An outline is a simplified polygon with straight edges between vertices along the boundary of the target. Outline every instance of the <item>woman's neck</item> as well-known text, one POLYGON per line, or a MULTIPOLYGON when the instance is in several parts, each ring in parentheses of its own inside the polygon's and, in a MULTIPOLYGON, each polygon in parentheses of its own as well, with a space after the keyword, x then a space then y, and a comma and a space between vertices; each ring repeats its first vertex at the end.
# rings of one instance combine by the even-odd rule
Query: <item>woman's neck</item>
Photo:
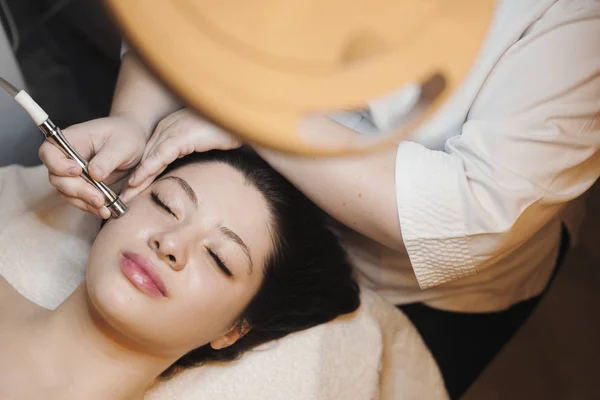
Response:
POLYGON ((141 399, 146 387, 163 371, 176 360, 172 358, 150 354, 126 343, 126 339, 111 331, 92 310, 84 281, 72 295, 55 310, 34 323, 31 332, 33 340, 29 349, 38 355, 34 369, 39 378, 49 387, 65 391, 65 398, 106 399, 141 399))

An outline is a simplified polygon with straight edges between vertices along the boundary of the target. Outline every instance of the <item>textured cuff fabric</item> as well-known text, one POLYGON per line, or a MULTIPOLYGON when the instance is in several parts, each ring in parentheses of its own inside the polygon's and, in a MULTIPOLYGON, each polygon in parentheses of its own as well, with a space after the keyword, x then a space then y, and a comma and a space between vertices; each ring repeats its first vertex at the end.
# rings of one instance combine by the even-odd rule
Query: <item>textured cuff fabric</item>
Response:
POLYGON ((396 163, 396 185, 398 210, 403 239, 417 280, 422 289, 428 288, 476 273, 477 269, 470 251, 465 226, 465 211, 461 205, 458 181, 465 179, 459 160, 444 152, 430 150, 419 144, 411 142, 403 142, 398 147, 396 163))

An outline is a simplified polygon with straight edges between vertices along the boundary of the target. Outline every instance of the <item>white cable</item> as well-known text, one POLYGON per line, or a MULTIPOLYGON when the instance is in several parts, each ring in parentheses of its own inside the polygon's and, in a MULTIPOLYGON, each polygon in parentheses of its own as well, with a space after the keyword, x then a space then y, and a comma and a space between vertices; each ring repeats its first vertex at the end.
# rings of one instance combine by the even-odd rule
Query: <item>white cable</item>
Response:
POLYGON ((18 94, 19 90, 16 89, 12 84, 1 77, 0 78, 0 87, 10 94, 13 98, 14 97, 18 94))
POLYGON ((28 93, 23 90, 19 91, 11 84, 0 76, 0 88, 4 89, 8 93, 12 96, 15 100, 29 115, 35 124, 39 126, 43 124, 49 117, 47 113, 38 105, 28 93))
POLYGON ((4 0, 0 0, 0 8, 5 16, 6 18, 12 41, 11 46, 12 50, 16 53, 20 45, 20 38, 18 28, 15 21, 10 9, 8 5, 4 0))

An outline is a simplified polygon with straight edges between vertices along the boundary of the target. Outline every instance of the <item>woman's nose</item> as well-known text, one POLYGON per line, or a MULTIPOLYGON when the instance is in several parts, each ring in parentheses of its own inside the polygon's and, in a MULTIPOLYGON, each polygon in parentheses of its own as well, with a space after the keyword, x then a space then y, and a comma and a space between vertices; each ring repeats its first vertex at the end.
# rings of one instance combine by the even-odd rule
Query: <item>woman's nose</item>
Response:
POLYGON ((187 253, 185 245, 175 234, 161 234, 150 236, 148 245, 155 251, 159 258, 169 265, 174 270, 179 271, 183 269, 187 262, 187 253))

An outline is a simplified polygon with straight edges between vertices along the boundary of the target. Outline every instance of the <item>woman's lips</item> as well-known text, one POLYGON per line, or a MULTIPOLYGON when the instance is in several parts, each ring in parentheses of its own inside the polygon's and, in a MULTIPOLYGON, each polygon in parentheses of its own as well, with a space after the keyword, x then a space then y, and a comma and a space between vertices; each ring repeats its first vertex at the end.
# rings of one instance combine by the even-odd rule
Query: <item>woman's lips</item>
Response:
POLYGON ((167 297, 167 290, 159 274, 153 264, 150 260, 138 254, 129 252, 123 252, 120 262, 121 269, 124 274, 134 286, 142 292, 152 297, 167 297))

